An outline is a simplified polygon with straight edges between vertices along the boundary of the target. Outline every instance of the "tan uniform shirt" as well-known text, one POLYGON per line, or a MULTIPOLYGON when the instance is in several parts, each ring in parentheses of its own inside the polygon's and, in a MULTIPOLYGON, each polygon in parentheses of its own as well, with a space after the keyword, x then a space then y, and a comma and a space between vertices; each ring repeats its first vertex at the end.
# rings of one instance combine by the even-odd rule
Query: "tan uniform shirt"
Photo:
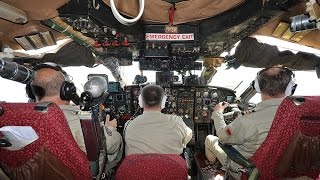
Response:
POLYGON ((253 155, 263 142, 265 139, 270 129, 277 110, 283 98, 279 98, 263 101, 257 104, 257 111, 253 113, 242 116, 236 119, 227 126, 225 122, 222 113, 214 112, 213 113, 211 118, 214 120, 214 125, 220 142, 233 145, 244 157, 249 158, 253 155))
POLYGON ((80 122, 80 117, 79 119, 78 112, 80 111, 79 107, 75 106, 67 105, 60 105, 59 107, 61 108, 67 120, 69 127, 74 138, 79 147, 82 151, 86 153, 86 149, 83 135, 80 122))
POLYGON ((192 131, 183 121, 181 117, 174 115, 163 114, 163 113, 156 111, 144 111, 143 114, 131 121, 127 122, 125 130, 126 155, 135 154, 151 153, 170 154, 182 154, 183 150, 187 143, 191 140, 192 136, 192 131))
MULTIPOLYGON (((83 135, 81 127, 80 120, 78 113, 76 113, 80 111, 79 107, 75 106, 65 105, 60 105, 59 107, 61 108, 68 122, 69 127, 73 136, 81 150, 86 153, 86 149, 83 135)), ((109 161, 111 161, 115 159, 117 155, 122 149, 122 138, 120 134, 117 130, 116 128, 112 128, 107 131, 112 131, 108 133, 107 132, 106 128, 105 131, 106 140, 107 148, 107 152, 109 161)))

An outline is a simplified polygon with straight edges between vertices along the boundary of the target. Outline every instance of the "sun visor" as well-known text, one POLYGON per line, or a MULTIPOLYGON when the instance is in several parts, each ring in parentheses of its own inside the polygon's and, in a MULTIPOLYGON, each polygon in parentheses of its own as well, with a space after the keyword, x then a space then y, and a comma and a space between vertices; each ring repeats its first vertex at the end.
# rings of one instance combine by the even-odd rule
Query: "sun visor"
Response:
POLYGON ((49 53, 43 56, 42 61, 45 62, 52 62, 63 65, 64 66, 79 66, 83 65, 84 66, 91 67, 95 64, 95 60, 92 53, 87 47, 83 46, 80 45, 75 42, 72 41, 59 49, 56 53, 49 53))
POLYGON ((313 54, 306 53, 302 52, 299 52, 295 54, 289 50, 281 51, 278 50, 277 46, 274 46, 263 43, 258 43, 257 39, 249 37, 241 41, 237 47, 234 55, 227 57, 228 65, 231 67, 237 68, 241 65, 248 67, 255 67, 260 68, 273 66, 277 65, 281 65, 298 70, 314 70, 316 66, 320 66, 320 57, 313 54))

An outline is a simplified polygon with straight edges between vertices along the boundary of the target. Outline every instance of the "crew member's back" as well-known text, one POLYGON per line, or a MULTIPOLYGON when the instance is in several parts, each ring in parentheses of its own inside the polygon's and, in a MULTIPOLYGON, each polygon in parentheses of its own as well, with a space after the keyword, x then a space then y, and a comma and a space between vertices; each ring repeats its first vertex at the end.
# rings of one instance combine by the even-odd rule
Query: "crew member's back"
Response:
POLYGON ((125 126, 124 132, 126 145, 126 155, 135 154, 153 153, 166 154, 182 154, 183 150, 187 143, 191 140, 192 136, 192 131, 183 121, 181 117, 174 115, 162 114, 161 111, 165 106, 166 97, 163 90, 160 86, 154 85, 148 85, 143 88, 139 97, 139 105, 144 108, 144 113, 133 120, 128 122, 125 126))
POLYGON ((183 137, 188 137, 185 131, 181 130, 185 125, 183 121, 180 117, 171 115, 163 114, 159 112, 155 111, 143 112, 144 118, 139 117, 135 118, 132 122, 129 123, 128 127, 131 126, 126 131, 125 135, 126 145, 126 155, 132 154, 151 153, 174 154, 181 154, 184 147, 189 140, 183 137))

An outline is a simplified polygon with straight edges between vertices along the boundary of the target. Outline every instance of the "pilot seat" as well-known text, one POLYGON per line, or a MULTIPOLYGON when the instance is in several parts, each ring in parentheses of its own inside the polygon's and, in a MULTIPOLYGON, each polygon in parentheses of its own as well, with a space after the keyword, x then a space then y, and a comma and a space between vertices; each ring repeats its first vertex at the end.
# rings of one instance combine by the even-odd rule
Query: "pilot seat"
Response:
POLYGON ((79 148, 72 135, 63 112, 56 104, 50 103, 41 103, 37 104, 33 103, 0 103, 0 128, 6 126, 31 126, 35 131, 39 138, 35 141, 19 150, 9 150, 4 147, 10 146, 10 142, 4 142, 6 141, 0 132, 0 136, 2 143, 0 143, 0 167, 10 179, 20 179, 31 180, 44 179, 48 180, 53 179, 75 179, 79 180, 86 179, 92 179, 89 170, 89 162, 85 154, 79 148))
POLYGON ((265 140, 255 153, 249 160, 245 159, 242 155, 231 146, 226 144, 220 144, 231 160, 241 165, 245 168, 246 173, 242 173, 242 179, 255 179, 264 180, 273 179, 273 180, 306 176, 313 179, 320 179, 320 107, 320 96, 310 97, 288 97, 283 100, 278 109, 270 130, 265 140))

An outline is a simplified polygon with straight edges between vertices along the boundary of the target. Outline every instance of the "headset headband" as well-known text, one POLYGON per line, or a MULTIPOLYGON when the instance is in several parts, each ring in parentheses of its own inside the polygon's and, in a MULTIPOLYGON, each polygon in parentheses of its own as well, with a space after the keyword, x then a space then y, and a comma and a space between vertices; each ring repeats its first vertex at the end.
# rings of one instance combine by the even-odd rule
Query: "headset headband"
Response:
POLYGON ((259 71, 257 75, 259 76, 259 75, 268 70, 272 68, 278 68, 284 70, 292 76, 291 78, 294 78, 295 76, 295 74, 293 73, 294 72, 289 69, 285 67, 267 67, 259 71))
POLYGON ((294 72, 289 69, 285 67, 268 67, 258 72, 256 78, 252 83, 252 84, 254 88, 257 92, 257 93, 261 93, 261 91, 259 81, 260 75, 264 72, 271 68, 278 68, 285 71, 285 73, 290 74, 290 79, 288 83, 286 88, 285 93, 286 96, 290 96, 290 95, 294 94, 295 90, 296 90, 297 84, 295 84, 295 76, 294 72))
POLYGON ((70 81, 69 78, 68 74, 62 69, 62 67, 55 63, 51 62, 47 62, 39 64, 38 64, 35 66, 34 66, 32 70, 36 71, 44 68, 48 68, 58 71, 62 72, 62 73, 64 76, 66 81, 70 81))

